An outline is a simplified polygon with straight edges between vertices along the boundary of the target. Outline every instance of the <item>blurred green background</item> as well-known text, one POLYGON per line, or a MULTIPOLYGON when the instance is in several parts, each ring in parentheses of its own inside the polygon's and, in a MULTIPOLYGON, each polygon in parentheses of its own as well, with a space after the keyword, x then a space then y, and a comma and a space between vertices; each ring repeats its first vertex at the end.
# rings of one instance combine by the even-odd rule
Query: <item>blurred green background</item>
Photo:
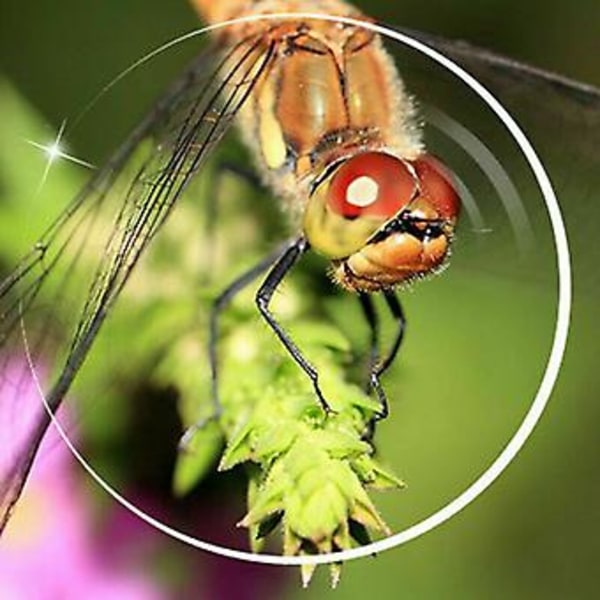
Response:
MULTIPOLYGON (((371 593, 386 598, 589 598, 597 596, 595 566, 600 553, 600 478, 598 466, 600 408, 597 399, 599 389, 597 327, 594 320, 600 298, 599 257, 596 226, 600 211, 597 201, 600 128, 593 105, 548 104, 552 97, 533 93, 506 97, 511 107, 545 157, 561 198, 572 246, 575 281, 575 296, 571 335, 563 370, 545 416, 518 458, 488 492, 450 522, 404 547, 346 565, 337 598, 359 598, 371 593), (551 116, 565 110, 566 125, 551 116)), ((108 80, 143 54, 173 36, 197 26, 194 14, 184 1, 135 0, 88 3, 64 0, 59 3, 44 0, 26 5, 15 0, 0 0, 0 68, 20 92, 56 130, 63 118, 73 116, 108 80)), ((468 41, 600 86, 598 65, 600 5, 592 0, 567 3, 499 1, 426 3, 411 0, 395 4, 374 1, 361 6, 382 21, 468 41)), ((123 95, 105 108, 109 123, 100 115, 74 131, 70 141, 72 152, 94 162, 105 156, 187 57, 185 48, 153 64, 152 78, 141 79, 135 94, 123 95)), ((430 453, 443 446, 444 419, 432 404, 428 430, 415 426, 387 424, 381 434, 390 439, 405 432, 431 439, 430 453)), ((455 294, 480 294, 482 302, 492 302, 496 283, 479 267, 480 277, 472 282, 455 278, 455 294)), ((328 590, 324 569, 308 591, 299 591, 295 571, 273 597, 322 597, 328 590)), ((515 332, 523 331, 523 346, 515 349, 515 357, 534 345, 542 357, 544 341, 530 333, 537 330, 526 311, 521 322, 511 322, 515 332)), ((418 494, 419 478, 444 479, 443 462, 438 473, 410 473, 410 455, 397 466, 418 494)), ((417 323, 425 333, 424 341, 411 339, 413 356, 427 351, 436 327, 431 322, 417 323)), ((492 440, 488 454, 464 461, 466 471, 490 460, 498 448, 492 440)), ((407 304, 422 301, 434 308, 437 281, 407 304)), ((493 413, 509 431, 525 408, 520 406, 511 414, 493 413)), ((259 579, 275 578, 275 567, 256 567, 259 579)), ((534 306, 537 297, 522 285, 514 290, 534 306)), ((464 415, 465 423, 485 423, 485 405, 477 416, 464 415)), ((554 306, 543 304, 535 318, 544 323, 554 306)), ((467 309, 455 322, 456 332, 470 320, 467 309)), ((550 275, 537 292, 543 296, 554 282, 550 275)), ((215 568, 220 559, 202 555, 203 562, 215 568)), ((405 502, 401 494, 385 500, 391 504, 405 502)), ((246 571, 241 566, 236 575, 242 586, 246 571)), ((500 315, 497 322, 498 335, 505 329, 500 315)), ((507 345, 520 343, 507 333, 507 345)), ((504 288, 500 294, 508 299, 512 290, 504 288)), ((497 371, 499 386, 505 373, 497 371)), ((407 410, 418 401, 410 398, 407 410)), ((410 424, 411 412, 402 415, 410 424)), ((455 482, 458 492, 464 482, 455 482)))

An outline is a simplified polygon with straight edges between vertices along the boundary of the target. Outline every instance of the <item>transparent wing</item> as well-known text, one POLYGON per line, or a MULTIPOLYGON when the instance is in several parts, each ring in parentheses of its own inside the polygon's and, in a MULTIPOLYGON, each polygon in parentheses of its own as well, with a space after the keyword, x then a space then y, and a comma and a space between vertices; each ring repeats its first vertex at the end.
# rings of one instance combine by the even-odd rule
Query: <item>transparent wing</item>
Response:
POLYGON ((495 73, 496 77, 503 78, 505 82, 512 81, 515 86, 526 86, 531 90, 546 87, 551 87, 573 100, 575 106, 589 107, 598 109, 600 105, 600 89, 591 85, 551 72, 533 66, 470 44, 461 40, 451 40, 418 31, 406 29, 400 29, 405 32, 450 56, 462 63, 471 65, 479 71, 491 76, 495 73))
MULTIPOLYGON (((590 240, 596 237, 594 220, 589 218, 596 200, 596 191, 600 186, 600 89, 514 60, 474 46, 462 41, 450 40, 417 31, 403 30, 452 59, 480 81, 500 100, 527 135, 546 168, 557 194, 573 246, 572 250, 577 251, 579 240, 590 240)), ((516 166, 518 151, 503 155, 500 148, 505 147, 488 140, 502 137, 483 117, 484 110, 475 106, 466 92, 448 109, 434 98, 433 105, 450 112, 454 132, 464 126, 471 131, 464 138, 478 139, 472 146, 474 156, 485 145, 501 159, 510 177, 517 183, 524 166, 516 166)), ((599 246, 587 244, 579 262, 590 267, 581 271, 580 286, 591 289, 598 279, 598 271, 594 266, 600 258, 599 246)), ((430 78, 430 70, 422 69, 409 84, 411 90, 424 106, 428 101, 422 100, 437 83, 430 78)), ((539 230, 542 217, 530 219, 531 231, 539 230)), ((448 89, 456 90, 461 87, 453 77, 448 76, 448 89)), ((481 203, 487 192, 475 198, 481 203)), ((429 116, 425 105, 425 118, 429 116)), ((526 190, 526 184, 519 187, 526 190)))
POLYGON ((511 59, 461 41, 451 40, 411 30, 407 32, 452 58, 478 78, 503 102, 507 104, 521 125, 531 134, 551 160, 557 147, 561 147, 559 168, 570 161, 577 160, 589 175, 592 170, 591 165, 597 166, 600 162, 600 88, 511 59))
POLYGON ((30 357, 49 382, 43 386, 50 411, 56 412, 80 369, 99 331, 142 255, 171 212, 173 207, 229 126, 259 77, 269 66, 273 48, 263 45, 260 39, 247 39, 224 51, 211 50, 200 56, 162 98, 109 161, 93 178, 0 285, 0 362, 2 390, 0 397, 0 440, 12 450, 0 466, 0 531, 21 491, 50 418, 40 402, 32 409, 20 402, 25 392, 24 376, 12 368, 23 356, 30 357), (58 318, 53 308, 62 305, 58 318))

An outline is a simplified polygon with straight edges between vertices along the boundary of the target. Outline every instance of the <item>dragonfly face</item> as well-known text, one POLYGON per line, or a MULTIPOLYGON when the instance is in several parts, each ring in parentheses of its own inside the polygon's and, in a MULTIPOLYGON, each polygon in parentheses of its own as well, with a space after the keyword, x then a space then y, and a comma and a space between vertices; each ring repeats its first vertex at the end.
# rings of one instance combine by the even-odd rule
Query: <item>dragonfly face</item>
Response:
POLYGON ((315 249, 333 260, 335 280, 347 289, 366 292, 385 290, 432 272, 439 268, 447 257, 460 205, 458 196, 449 174, 439 162, 426 154, 413 161, 403 160, 382 152, 364 152, 333 165, 317 182, 306 209, 304 227, 307 239, 315 249))

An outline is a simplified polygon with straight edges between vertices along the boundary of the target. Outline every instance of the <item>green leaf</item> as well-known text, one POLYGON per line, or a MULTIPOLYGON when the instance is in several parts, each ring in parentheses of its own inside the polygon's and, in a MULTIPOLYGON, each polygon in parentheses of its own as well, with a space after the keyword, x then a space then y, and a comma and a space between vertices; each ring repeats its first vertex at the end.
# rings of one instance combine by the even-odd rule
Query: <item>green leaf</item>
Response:
POLYGON ((228 470, 241 463, 252 460, 254 455, 253 449, 252 438, 255 434, 253 423, 250 422, 243 426, 227 445, 225 450, 219 463, 218 470, 223 471, 228 470))
POLYGON ((300 425, 296 426, 281 421, 280 427, 275 423, 262 434, 257 436, 256 442, 254 448, 256 460, 263 461, 269 461, 289 449, 299 434, 300 425))
POLYGON ((268 475, 264 484, 258 488, 249 511, 240 523, 240 525, 246 527, 257 524, 262 520, 284 509, 284 500, 286 493, 290 486, 289 478, 286 475, 283 468, 283 464, 277 463, 271 470, 268 475))
POLYGON ((310 438, 328 453, 331 458, 346 459, 354 457, 359 457, 371 451, 370 445, 349 432, 336 429, 330 430, 322 430, 312 434, 310 438))
POLYGON ((359 476, 362 482, 375 489, 382 490, 397 488, 403 488, 407 485, 392 473, 381 466, 370 456, 362 455, 351 462, 352 467, 359 476))
POLYGON ((193 436, 187 448, 178 454, 173 477, 173 491, 178 496, 182 496, 190 492, 197 483, 213 470, 224 444, 224 435, 217 421, 210 421, 199 431, 193 436))

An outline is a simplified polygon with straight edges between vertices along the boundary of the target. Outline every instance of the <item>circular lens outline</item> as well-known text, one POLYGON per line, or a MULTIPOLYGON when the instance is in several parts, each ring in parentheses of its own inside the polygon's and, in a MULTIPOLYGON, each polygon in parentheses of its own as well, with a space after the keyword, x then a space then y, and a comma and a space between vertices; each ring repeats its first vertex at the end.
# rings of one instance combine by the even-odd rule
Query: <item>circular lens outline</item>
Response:
POLYGON ((200 540, 171 527, 148 514, 125 498, 99 475, 76 448, 48 406, 31 357, 28 352, 28 361, 41 398, 59 434, 76 459, 93 479, 114 499, 147 523, 166 534, 189 545, 215 554, 248 562, 276 565, 297 566, 308 564, 326 564, 364 557, 402 545, 434 529, 457 514, 472 502, 494 482, 518 454, 537 424, 547 404, 559 373, 568 337, 572 299, 570 254, 567 236, 559 204, 551 182, 542 163, 528 139, 511 115, 487 88, 456 63, 428 45, 406 34, 395 31, 385 26, 352 18, 305 12, 288 13, 282 12, 265 15, 256 15, 229 20, 192 31, 161 46, 133 64, 102 89, 100 93, 82 112, 87 112, 99 97, 134 69, 166 50, 191 38, 232 25, 267 20, 279 20, 293 18, 330 21, 367 28, 375 33, 395 40, 423 54, 447 69, 477 94, 500 119, 521 150, 535 177, 544 198, 551 222, 557 254, 559 292, 556 323, 550 356, 538 390, 526 415, 513 436, 497 458, 468 488, 443 507, 428 517, 396 534, 360 547, 333 553, 305 556, 285 556, 270 554, 259 554, 225 547, 200 540))

